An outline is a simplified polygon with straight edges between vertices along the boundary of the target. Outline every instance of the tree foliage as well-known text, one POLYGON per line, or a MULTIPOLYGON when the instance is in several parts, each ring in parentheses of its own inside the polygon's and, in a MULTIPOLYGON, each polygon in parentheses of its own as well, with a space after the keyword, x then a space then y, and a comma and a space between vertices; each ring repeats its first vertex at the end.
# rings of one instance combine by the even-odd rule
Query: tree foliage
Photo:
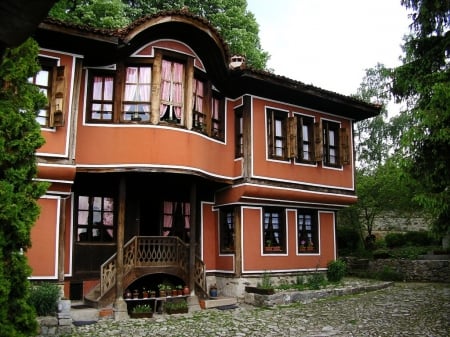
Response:
POLYGON ((26 302, 29 294, 29 282, 27 278, 31 273, 26 257, 22 252, 31 246, 30 235, 31 228, 39 216, 39 209, 36 200, 45 193, 46 184, 34 181, 37 170, 35 162, 35 152, 44 142, 40 132, 40 126, 35 120, 38 109, 44 106, 46 99, 39 91, 37 87, 29 83, 27 79, 39 70, 37 60, 38 46, 34 41, 30 40, 18 47, 13 49, 7 49, 0 65, 0 225, 0 326, 1 324, 0 336, 29 336, 36 332, 37 327, 33 308, 26 302))
POLYGON ((412 11, 411 35, 405 40, 404 49, 405 54, 402 66, 396 68, 393 74, 393 85, 392 92, 398 100, 410 101, 409 118, 412 123, 402 138, 402 146, 405 157, 403 163, 412 176, 421 186, 421 192, 414 198, 434 216, 434 230, 439 233, 445 233, 450 227, 450 103, 450 1, 403 0, 402 4, 408 9, 412 11))
POLYGON ((232 54, 245 55, 248 65, 257 69, 265 69, 270 54, 262 50, 259 37, 259 27, 253 14, 247 10, 247 0, 176 0, 170 1, 160 0, 60 0, 50 11, 49 15, 60 20, 102 28, 122 28, 143 15, 154 14, 161 11, 172 10, 187 10, 192 13, 207 18, 215 28, 216 27, 228 45, 232 54))

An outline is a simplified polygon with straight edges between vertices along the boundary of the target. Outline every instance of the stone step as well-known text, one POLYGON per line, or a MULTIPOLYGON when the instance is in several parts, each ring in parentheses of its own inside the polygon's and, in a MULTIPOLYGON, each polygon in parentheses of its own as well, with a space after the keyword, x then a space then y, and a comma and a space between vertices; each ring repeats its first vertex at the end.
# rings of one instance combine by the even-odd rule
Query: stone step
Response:
POLYGON ((84 323, 97 322, 99 319, 99 310, 94 308, 84 307, 79 306, 77 309, 77 306, 72 306, 70 313, 72 320, 75 324, 78 323, 84 323))
POLYGON ((219 307, 235 305, 237 304, 237 298, 235 297, 226 297, 220 296, 218 297, 206 299, 202 299, 198 302, 200 302, 200 307, 203 309, 217 308, 219 307))

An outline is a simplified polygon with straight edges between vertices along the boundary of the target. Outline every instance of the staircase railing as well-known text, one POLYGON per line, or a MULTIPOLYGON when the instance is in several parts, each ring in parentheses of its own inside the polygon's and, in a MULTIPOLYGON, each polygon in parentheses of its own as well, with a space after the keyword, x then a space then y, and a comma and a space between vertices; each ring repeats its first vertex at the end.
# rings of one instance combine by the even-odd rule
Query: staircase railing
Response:
MULTIPOLYGON (((150 267, 154 266, 161 267, 165 267, 170 266, 179 268, 184 274, 188 275, 189 263, 189 245, 185 243, 177 237, 171 237, 153 236, 151 237, 134 237, 124 245, 124 277, 132 271, 136 267, 150 267)), ((115 286, 116 282, 117 254, 113 254, 101 267, 100 288, 101 296, 115 286)), ((203 290, 206 290, 205 267, 203 261, 196 256, 194 277, 196 285, 203 290)))

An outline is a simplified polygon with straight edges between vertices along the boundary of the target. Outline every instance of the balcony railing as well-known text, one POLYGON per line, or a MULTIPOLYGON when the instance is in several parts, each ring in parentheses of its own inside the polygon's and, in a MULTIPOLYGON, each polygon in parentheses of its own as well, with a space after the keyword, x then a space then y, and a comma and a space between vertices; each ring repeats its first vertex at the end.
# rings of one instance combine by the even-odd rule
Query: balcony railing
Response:
MULTIPOLYGON (((132 271, 136 267, 178 267, 183 274, 189 275, 189 245, 180 240, 178 237, 164 237, 160 236, 144 237, 135 236, 124 245, 124 277, 132 271)), ((117 254, 113 254, 101 267, 101 272, 100 287, 102 296, 116 284, 116 280, 117 254)), ((196 285, 202 289, 206 289, 205 270, 203 262, 200 258, 196 257, 194 274, 196 285)))

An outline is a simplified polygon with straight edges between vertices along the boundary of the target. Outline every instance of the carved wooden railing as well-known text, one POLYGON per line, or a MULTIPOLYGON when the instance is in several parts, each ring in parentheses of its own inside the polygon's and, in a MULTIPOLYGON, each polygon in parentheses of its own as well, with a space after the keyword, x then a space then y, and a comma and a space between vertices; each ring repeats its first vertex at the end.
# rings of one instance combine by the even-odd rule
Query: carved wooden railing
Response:
MULTIPOLYGON (((171 237, 154 236, 150 237, 134 237, 124 245, 124 277, 132 271, 136 267, 178 267, 183 274, 189 275, 189 245, 185 243, 177 237, 171 237)), ((115 286, 116 282, 117 254, 113 254, 101 267, 100 288, 101 295, 103 295, 109 290, 115 286)), ((205 268, 203 261, 196 256, 194 276, 196 285, 204 290, 206 289, 205 268)))

